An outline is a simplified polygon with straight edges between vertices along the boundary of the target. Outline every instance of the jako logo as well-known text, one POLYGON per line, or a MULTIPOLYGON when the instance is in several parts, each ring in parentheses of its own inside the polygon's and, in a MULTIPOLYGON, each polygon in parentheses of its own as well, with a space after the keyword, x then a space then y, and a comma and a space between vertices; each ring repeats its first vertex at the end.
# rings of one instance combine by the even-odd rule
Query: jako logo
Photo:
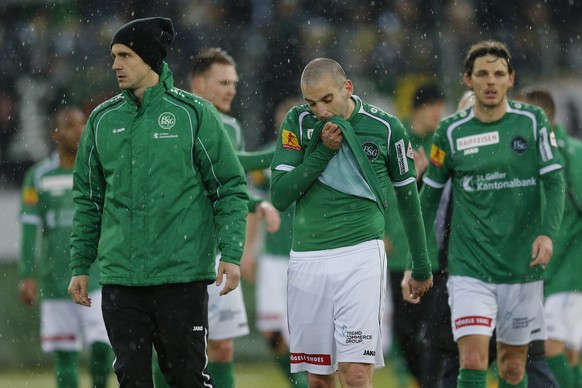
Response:
POLYGON ((363 355, 366 356, 375 356, 375 354, 376 352, 372 350, 364 350, 363 355))
POLYGON ((173 114, 169 112, 165 112, 160 115, 158 119, 158 123, 161 128, 166 130, 170 130, 175 124, 176 123, 176 119, 174 115, 173 114))

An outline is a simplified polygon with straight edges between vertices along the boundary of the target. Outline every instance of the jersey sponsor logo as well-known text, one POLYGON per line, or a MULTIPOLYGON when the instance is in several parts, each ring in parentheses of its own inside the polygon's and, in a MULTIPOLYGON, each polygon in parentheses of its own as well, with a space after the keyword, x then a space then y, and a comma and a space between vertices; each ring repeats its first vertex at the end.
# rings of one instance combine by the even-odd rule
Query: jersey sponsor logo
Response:
POLYGON ((301 147, 299 143, 299 140, 295 134, 291 131, 284 129, 282 131, 282 147, 288 149, 294 150, 297 151, 301 151, 301 147))
POLYGON ((316 365, 331 365, 331 356, 328 354, 318 354, 296 353, 290 353, 290 362, 293 364, 306 363, 316 365))
POLYGON ((446 152, 442 150, 437 146, 434 143, 431 147, 430 155, 429 159, 432 164, 438 167, 442 167, 446 154, 446 152))
POLYGON ((511 147, 513 151, 520 155, 524 154, 528 149, 528 144, 526 139, 522 137, 519 136, 514 138, 511 142, 511 147))
POLYGON ((165 112, 160 115, 158 119, 158 123, 161 128, 165 130, 170 130, 176 123, 176 117, 170 112, 165 112))
POLYGON ((499 143, 499 132, 497 131, 476 135, 463 137, 456 140, 457 151, 458 150, 460 151, 465 149, 477 147, 490 145, 499 143))
POLYGON ((375 356, 376 352, 373 350, 364 350, 363 353, 364 356, 375 356))
POLYGON ((457 319, 454 321, 455 329, 458 329, 469 326, 482 326, 491 327, 492 323, 492 318, 481 316, 466 316, 457 319))
POLYGON ((512 319, 512 328, 515 329, 521 329, 529 327, 532 322, 535 321, 535 318, 523 317, 517 317, 512 319))
POLYGON ((154 139, 165 139, 174 138, 178 138, 178 136, 177 134, 161 133, 154 133, 153 136, 154 139))
POLYGON ((401 139, 395 143, 397 161, 399 169, 400 174, 402 175, 408 172, 409 171, 408 162, 406 159, 406 151, 405 147, 404 140, 401 139))
POLYGON ((485 191, 494 191, 535 186, 537 185, 537 179, 533 177, 526 179, 512 178, 514 179, 506 179, 508 173, 494 172, 493 173, 481 174, 473 176, 464 176, 462 182, 462 187, 466 192, 485 191))
POLYGON ((346 344, 355 343, 362 343, 367 340, 372 340, 373 336, 369 334, 365 334, 360 330, 342 330, 342 334, 346 337, 345 342, 346 344))
POLYGON ((36 205, 38 203, 39 199, 38 191, 35 188, 31 187, 25 187, 23 191, 23 202, 25 205, 32 206, 36 205))
POLYGON ((370 162, 376 160, 379 155, 379 148, 377 144, 368 141, 363 144, 362 145, 363 150, 370 162))
POLYGON ((479 152, 479 148, 470 148, 468 149, 463 151, 463 155, 469 155, 474 154, 479 152))

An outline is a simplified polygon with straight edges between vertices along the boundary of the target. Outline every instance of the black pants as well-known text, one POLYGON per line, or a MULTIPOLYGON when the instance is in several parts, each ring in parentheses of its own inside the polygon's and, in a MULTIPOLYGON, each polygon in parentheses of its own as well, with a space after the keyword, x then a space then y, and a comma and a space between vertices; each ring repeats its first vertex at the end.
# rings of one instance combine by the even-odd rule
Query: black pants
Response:
POLYGON ((102 311, 109 338, 116 357, 113 367, 121 388, 138 387, 152 388, 152 344, 158 353, 160 366, 168 383, 173 387, 187 388, 194 387, 210 387, 215 385, 205 367, 207 363, 208 305, 207 282, 192 282, 188 283, 141 287, 106 285, 102 287, 102 311))
POLYGON ((427 293, 422 299, 420 304, 411 304, 403 300, 400 284, 403 276, 403 272, 390 272, 390 282, 393 301, 394 315, 393 329, 394 337, 408 370, 414 377, 421 387, 436 387, 440 362, 440 353, 434 342, 435 338, 427 334, 428 329, 433 331, 432 324, 439 321, 432 318, 433 290, 427 293))

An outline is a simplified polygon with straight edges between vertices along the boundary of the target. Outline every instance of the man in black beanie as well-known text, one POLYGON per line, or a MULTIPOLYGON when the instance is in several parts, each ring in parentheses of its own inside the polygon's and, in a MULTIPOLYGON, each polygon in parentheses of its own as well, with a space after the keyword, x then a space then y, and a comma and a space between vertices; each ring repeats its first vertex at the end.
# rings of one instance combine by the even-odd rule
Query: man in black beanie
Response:
POLYGON ((98 259, 102 289, 102 311, 107 330, 116 358, 113 366, 121 387, 152 387, 152 346, 156 349, 164 376, 171 387, 207 387, 215 385, 206 369, 207 362, 208 302, 207 285, 215 281, 217 286, 222 286, 221 296, 238 287, 240 276, 240 261, 244 247, 247 206, 246 182, 243 171, 216 110, 210 102, 173 87, 173 76, 164 60, 174 35, 171 19, 155 17, 135 20, 123 26, 114 34, 111 44, 113 67, 122 92, 99 106, 93 111, 84 130, 74 168, 73 188, 76 205, 71 240, 71 280, 68 290, 76 304, 91 306, 87 291, 89 267, 98 259), (220 264, 215 271, 215 245, 221 252, 220 264))

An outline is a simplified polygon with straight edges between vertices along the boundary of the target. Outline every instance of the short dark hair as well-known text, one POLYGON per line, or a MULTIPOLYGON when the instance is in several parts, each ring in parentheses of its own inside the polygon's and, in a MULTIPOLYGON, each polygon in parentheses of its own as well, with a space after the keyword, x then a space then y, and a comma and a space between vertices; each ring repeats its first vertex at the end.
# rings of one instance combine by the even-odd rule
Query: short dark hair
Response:
POLYGON ((500 58, 505 59, 507 63, 509 73, 513 74, 513 69, 511 61, 511 56, 507 47, 505 44, 497 41, 488 40, 477 43, 471 46, 464 61, 464 74, 471 75, 473 69, 474 63, 476 59, 487 55, 491 55, 500 58))
POLYGON ((534 87, 521 90, 519 94, 519 100, 523 101, 529 104, 535 105, 543 109, 548 117, 551 124, 554 125, 556 110, 555 102, 551 93, 549 90, 542 88, 532 88, 534 87))
POLYGON ((414 108, 417 108, 426 105, 438 102, 444 102, 445 98, 444 93, 440 86, 435 82, 427 82, 429 83, 422 84, 417 88, 414 94, 412 104, 414 108))
POLYGON ((220 48, 208 48, 203 50, 193 59, 189 74, 191 78, 205 73, 214 63, 225 65, 231 65, 236 67, 236 63, 232 57, 224 50, 220 48))

